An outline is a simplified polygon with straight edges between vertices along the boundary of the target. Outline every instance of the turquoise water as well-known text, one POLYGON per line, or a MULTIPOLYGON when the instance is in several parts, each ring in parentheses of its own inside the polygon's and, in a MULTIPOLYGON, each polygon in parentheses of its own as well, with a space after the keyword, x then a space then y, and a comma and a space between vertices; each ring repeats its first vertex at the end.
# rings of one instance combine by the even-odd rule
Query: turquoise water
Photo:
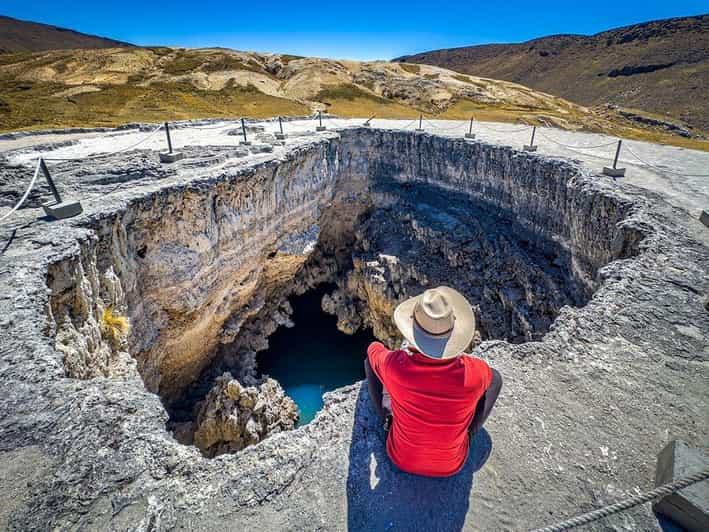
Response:
POLYGON ((335 317, 322 312, 320 302, 325 290, 317 290, 290 299, 294 312, 292 319, 295 326, 289 329, 281 328, 269 338, 269 349, 258 354, 259 371, 278 380, 285 391, 298 405, 300 415, 299 426, 310 422, 323 405, 322 393, 356 382, 364 377, 363 363, 368 345, 373 339, 369 331, 348 335, 337 330, 335 317))

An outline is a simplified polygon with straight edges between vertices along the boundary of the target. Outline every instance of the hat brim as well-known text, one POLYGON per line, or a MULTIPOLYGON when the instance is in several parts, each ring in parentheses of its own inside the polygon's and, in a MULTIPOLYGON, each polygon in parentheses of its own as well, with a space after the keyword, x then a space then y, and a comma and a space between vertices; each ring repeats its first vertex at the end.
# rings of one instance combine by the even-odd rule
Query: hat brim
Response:
POLYGON ((452 307, 455 317, 455 322, 452 330, 447 335, 432 335, 423 330, 414 320, 414 309, 418 301, 422 298, 422 294, 404 301, 395 308, 393 319, 395 324, 405 339, 415 347, 420 352, 432 358, 442 359, 455 357, 462 353, 470 344, 474 336, 476 325, 474 313, 471 306, 462 294, 449 287, 438 287, 437 290, 443 293, 452 307))

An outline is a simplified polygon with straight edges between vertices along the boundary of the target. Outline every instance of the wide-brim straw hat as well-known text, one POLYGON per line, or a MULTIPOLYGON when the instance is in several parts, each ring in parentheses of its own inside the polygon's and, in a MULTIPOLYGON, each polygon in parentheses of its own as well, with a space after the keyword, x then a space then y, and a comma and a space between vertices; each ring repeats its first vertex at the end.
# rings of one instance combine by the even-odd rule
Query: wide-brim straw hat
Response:
POLYGON ((401 303, 396 307, 393 318, 397 327, 407 341, 420 352, 432 358, 442 359, 457 357, 470 345, 475 333, 476 325, 473 309, 464 296, 452 288, 441 286, 426 291, 401 303))

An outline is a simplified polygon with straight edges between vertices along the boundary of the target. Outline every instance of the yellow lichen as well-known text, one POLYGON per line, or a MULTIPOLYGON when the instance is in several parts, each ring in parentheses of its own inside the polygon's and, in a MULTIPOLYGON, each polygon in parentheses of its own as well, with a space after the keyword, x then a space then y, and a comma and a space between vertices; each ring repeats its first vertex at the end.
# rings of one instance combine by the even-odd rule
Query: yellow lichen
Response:
POLYGON ((101 318, 101 329, 104 336, 114 344, 119 344, 126 338, 130 331, 130 322, 128 318, 116 312, 113 306, 108 306, 103 312, 101 318))

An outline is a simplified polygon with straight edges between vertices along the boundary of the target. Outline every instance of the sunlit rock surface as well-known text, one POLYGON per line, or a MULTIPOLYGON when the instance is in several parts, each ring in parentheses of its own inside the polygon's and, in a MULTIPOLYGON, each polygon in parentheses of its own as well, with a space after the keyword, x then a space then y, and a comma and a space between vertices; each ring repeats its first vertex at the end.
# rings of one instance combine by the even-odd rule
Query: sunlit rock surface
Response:
MULTIPOLYGON (((709 291, 709 249, 688 230, 689 215, 656 195, 590 173, 574 163, 482 143, 392 131, 355 129, 313 137, 247 160, 227 146, 185 149, 186 160, 161 168, 155 152, 143 151, 54 166, 68 190, 81 191, 85 215, 62 222, 37 221, 38 210, 25 210, 1 228, 0 283, 0 376, 5 398, 0 407, 0 528, 277 529, 521 529, 544 525, 651 486, 656 453, 674 436, 696 445, 707 441, 709 314, 702 302, 709 291), (397 334, 387 319, 394 304, 426 287, 445 282, 462 289, 475 305, 481 336, 477 352, 503 373, 506 388, 462 475, 448 481, 417 479, 396 471, 386 458, 381 430, 359 383, 327 395, 323 411, 307 427, 277 432, 232 454, 259 433, 252 413, 243 426, 228 419, 233 409, 201 405, 190 422, 201 420, 195 432, 168 432, 168 411, 186 394, 203 401, 225 370, 232 374, 211 397, 258 386, 254 357, 277 327, 290 325, 287 297, 327 281, 338 286, 322 303, 346 331, 367 325, 388 342, 397 334), (128 315, 134 327, 125 344, 110 343, 101 330, 100 314, 109 305, 128 315), (174 439, 196 436, 216 459, 174 439)), ((596 528, 656 529, 656 519, 645 506, 598 523, 596 528)), ((276 388, 268 393, 260 391, 278 417, 291 406, 276 388)))
POLYGON ((281 431, 293 429, 298 418, 297 408, 293 400, 286 396, 278 382, 272 379, 267 379, 258 386, 244 387, 228 373, 220 377, 201 405, 195 421, 194 444, 208 456, 214 456, 228 452, 240 451, 245 447, 259 442, 266 437, 281 431))

